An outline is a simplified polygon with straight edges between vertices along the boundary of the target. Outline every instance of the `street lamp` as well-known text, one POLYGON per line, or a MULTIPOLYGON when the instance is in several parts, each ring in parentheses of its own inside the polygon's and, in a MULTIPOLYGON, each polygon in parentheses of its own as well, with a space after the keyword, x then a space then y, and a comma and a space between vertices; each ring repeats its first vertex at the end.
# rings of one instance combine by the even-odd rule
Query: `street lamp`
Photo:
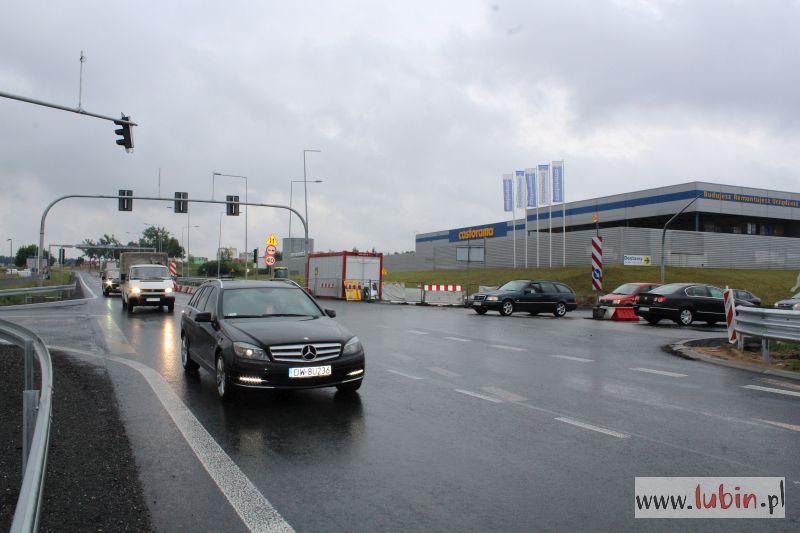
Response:
MULTIPOLYGON (((308 205, 307 188, 306 165, 306 153, 309 152, 320 153, 322 150, 312 149, 303 149, 304 179, 304 189, 305 209, 305 213, 306 233, 308 233, 308 205)), ((306 239, 305 247, 305 251, 307 251, 308 243, 306 239)))
MULTIPOLYGON (((186 275, 186 262, 188 262, 190 258, 189 250, 187 245, 186 252, 186 261, 183 262, 183 266, 182 271, 184 278, 186 275)), ((201 226, 197 225, 191 226, 187 225, 187 226, 182 228, 181 243, 182 247, 184 244, 184 230, 190 230, 190 228, 197 228, 201 226)))
MULTIPOLYGON (((240 178, 245 180, 245 204, 248 203, 248 179, 246 176, 225 174, 216 172, 213 172, 212 177, 212 201, 214 198, 215 180, 215 176, 226 177, 240 178)), ((245 251, 247 254, 248 246, 248 206, 245 205, 245 251)), ((246 264, 245 269, 245 279, 247 279, 249 269, 246 264)))
MULTIPOLYGON (((290 202, 289 207, 292 208, 293 186, 294 183, 305 183, 305 180, 290 180, 290 202)), ((290 210, 289 215, 289 237, 291 240, 291 230, 292 214, 290 210)), ((324 180, 315 180, 310 183, 322 183, 324 180)))
POLYGON ((217 278, 220 279, 220 272, 221 250, 221 242, 222 222, 223 212, 220 212, 219 223, 219 236, 217 256, 218 267, 217 278))
POLYGON ((12 238, 8 238, 7 240, 10 244, 10 257, 13 265, 14 258, 13 253, 13 242, 12 238))

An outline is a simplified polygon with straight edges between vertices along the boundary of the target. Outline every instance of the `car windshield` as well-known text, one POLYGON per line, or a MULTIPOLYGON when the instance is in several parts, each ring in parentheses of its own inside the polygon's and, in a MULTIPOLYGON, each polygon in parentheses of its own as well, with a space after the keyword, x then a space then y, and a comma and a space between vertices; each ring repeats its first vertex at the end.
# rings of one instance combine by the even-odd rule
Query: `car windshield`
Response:
POLYGON ((526 287, 530 283, 527 281, 517 280, 508 282, 499 288, 498 290, 503 291, 517 291, 521 290, 526 287))
POLYGON ((655 288, 649 292, 651 294, 666 295, 671 294, 684 287, 684 284, 668 284, 655 288))
POLYGON ((300 289, 277 287, 252 287, 237 289, 226 289, 223 294, 223 317, 228 318, 244 318, 278 316, 299 316, 320 317, 322 313, 312 300, 300 289))
POLYGON ((131 279, 149 280, 156 280, 171 279, 167 267, 160 265, 144 266, 131 267, 130 276, 131 279))
POLYGON ((794 295, 793 295, 791 299, 800 299, 800 292, 799 292, 794 295))
POLYGON ((629 295, 634 294, 639 286, 635 284, 624 284, 613 290, 612 294, 623 295, 629 295))
POLYGON ((118 278, 119 276, 119 271, 117 270, 108 270, 106 274, 107 277, 110 278, 118 278))

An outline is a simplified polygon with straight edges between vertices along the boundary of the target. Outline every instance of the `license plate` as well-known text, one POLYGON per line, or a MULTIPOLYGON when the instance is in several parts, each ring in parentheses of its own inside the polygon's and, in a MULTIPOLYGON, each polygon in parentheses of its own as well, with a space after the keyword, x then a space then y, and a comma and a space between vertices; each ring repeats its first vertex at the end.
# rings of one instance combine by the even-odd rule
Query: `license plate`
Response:
POLYGON ((288 370, 290 378, 306 378, 330 376, 332 372, 332 368, 329 364, 324 366, 312 367, 293 367, 288 370))
POLYGON ((160 298, 147 298, 146 301, 149 302, 159 302, 160 300, 160 298))
POLYGON ((639 311, 642 312, 649 312, 650 310, 650 308, 648 307, 639 307, 639 311))
POLYGON ((473 306, 481 306, 482 304, 482 302, 480 301, 473 301, 473 306))

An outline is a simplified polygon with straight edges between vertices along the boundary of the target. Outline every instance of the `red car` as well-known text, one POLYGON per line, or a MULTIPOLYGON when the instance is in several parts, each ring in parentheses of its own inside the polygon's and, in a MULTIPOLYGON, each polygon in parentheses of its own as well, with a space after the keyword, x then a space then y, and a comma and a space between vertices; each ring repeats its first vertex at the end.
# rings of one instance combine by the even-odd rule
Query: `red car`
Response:
POLYGON ((659 286, 659 283, 639 282, 637 283, 627 283, 620 286, 613 290, 612 293, 605 295, 600 298, 600 305, 613 306, 632 306, 636 296, 642 293, 646 293, 659 286))

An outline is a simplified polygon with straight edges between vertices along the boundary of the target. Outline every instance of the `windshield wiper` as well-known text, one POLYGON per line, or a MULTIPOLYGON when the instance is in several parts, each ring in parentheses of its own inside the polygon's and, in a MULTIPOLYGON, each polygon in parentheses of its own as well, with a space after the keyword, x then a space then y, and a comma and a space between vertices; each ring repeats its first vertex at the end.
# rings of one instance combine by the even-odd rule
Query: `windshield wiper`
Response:
POLYGON ((227 314, 229 315, 224 315, 223 318, 259 318, 263 315, 254 315, 234 314, 227 314))
POLYGON ((260 315, 263 317, 313 317, 314 315, 303 314, 281 313, 275 313, 271 314, 266 314, 260 315))

